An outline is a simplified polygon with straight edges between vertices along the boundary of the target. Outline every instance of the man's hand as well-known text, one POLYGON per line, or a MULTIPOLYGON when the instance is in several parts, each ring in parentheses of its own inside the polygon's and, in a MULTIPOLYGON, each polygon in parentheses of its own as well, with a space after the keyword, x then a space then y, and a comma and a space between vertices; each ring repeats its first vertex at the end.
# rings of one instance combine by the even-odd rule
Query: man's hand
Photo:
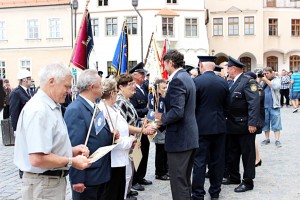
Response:
POLYGON ((79 193, 80 193, 84 192, 85 188, 86 188, 84 184, 82 183, 76 183, 78 184, 73 184, 72 186, 73 190, 79 193))
POLYGON ((131 149, 133 149, 137 142, 137 140, 135 136, 131 135, 129 136, 132 141, 132 144, 131 149))
POLYGON ((250 133, 255 133, 257 129, 255 126, 248 126, 248 129, 250 133))
POLYGON ((73 156, 82 155, 88 157, 89 157, 89 155, 90 151, 89 151, 88 147, 82 144, 80 145, 78 145, 72 148, 73 150, 73 156))
POLYGON ((160 121, 161 121, 162 115, 162 113, 155 112, 154 114, 155 118, 156 119, 160 121))
POLYGON ((264 76, 260 79, 265 82, 269 80, 266 78, 268 77, 264 76))
POLYGON ((72 167, 73 167, 79 170, 83 170, 91 166, 90 159, 89 159, 86 157, 82 155, 78 155, 78 156, 72 158, 72 167))
POLYGON ((157 130, 157 129, 156 125, 155 125, 151 123, 152 124, 148 124, 143 128, 142 133, 146 135, 150 135, 154 134, 157 130))

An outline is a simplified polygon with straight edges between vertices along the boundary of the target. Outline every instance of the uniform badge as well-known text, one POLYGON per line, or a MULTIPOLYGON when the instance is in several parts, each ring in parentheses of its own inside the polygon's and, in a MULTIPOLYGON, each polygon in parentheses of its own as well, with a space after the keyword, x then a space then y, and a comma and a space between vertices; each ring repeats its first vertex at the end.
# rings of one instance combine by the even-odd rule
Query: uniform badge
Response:
POLYGON ((255 84, 251 84, 250 87, 251 91, 255 92, 256 90, 257 92, 257 85, 255 84))

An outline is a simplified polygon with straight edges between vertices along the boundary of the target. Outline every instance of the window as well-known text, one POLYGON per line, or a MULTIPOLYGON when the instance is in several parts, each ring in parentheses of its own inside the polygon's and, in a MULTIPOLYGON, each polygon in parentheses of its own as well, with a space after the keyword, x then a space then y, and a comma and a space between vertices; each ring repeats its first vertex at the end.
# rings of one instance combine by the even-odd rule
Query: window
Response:
POLYGON ((269 19, 269 36, 278 36, 278 19, 269 19))
POLYGON ((94 36, 98 37, 99 35, 99 19, 95 18, 93 19, 91 19, 91 23, 93 35, 94 36))
POLYGON ((244 28, 245 30, 244 29, 245 33, 243 34, 248 35, 254 35, 254 17, 252 16, 248 17, 245 17, 244 20, 244 28))
POLYGON ((223 34, 223 18, 214 18, 213 21, 213 35, 216 36, 222 36, 223 34))
POLYGON ((185 35, 189 37, 194 37, 198 36, 198 30, 197 32, 198 27, 196 26, 198 26, 198 22, 196 18, 188 18, 186 19, 185 20, 185 35))
POLYGON ((127 17, 126 20, 127 25, 128 29, 128 34, 131 35, 136 35, 137 33, 137 17, 127 17))
POLYGON ((5 30, 5 22, 4 21, 0 21, 0 40, 2 40, 6 39, 6 36, 5 33, 6 35, 5 30))
POLYGON ((137 65, 137 61, 129 61, 128 64, 129 71, 133 66, 137 65))
POLYGON ((49 19, 49 38, 60 38, 61 36, 61 22, 59 18, 51 18, 53 19, 49 19))
POLYGON ((229 17, 228 20, 228 35, 232 36, 233 35, 238 35, 239 33, 239 21, 238 17, 229 17))
POLYGON ((112 36, 117 35, 117 18, 106 18, 106 35, 108 36, 112 36))
POLYGON ((170 4, 176 4, 177 2, 177 0, 167 0, 167 3, 170 4))
POLYGON ((251 71, 251 58, 249 57, 241 57, 240 60, 240 62, 244 64, 246 66, 243 68, 244 72, 251 71))
POLYGON ((162 35, 165 36, 172 36, 170 37, 174 36, 174 18, 172 17, 162 17, 162 35))
POLYGON ((276 7, 276 0, 267 0, 267 7, 276 7))
POLYGON ((20 62, 20 69, 28 69, 26 70, 31 71, 31 61, 28 59, 21 59, 20 62))
POLYGON ((0 78, 2 79, 6 78, 5 67, 5 61, 1 61, 0 59, 0 78))
POLYGON ((27 23, 27 38, 30 39, 38 39, 39 37, 39 29, 38 20, 36 19, 31 19, 33 20, 28 20, 27 23))
POLYGON ((98 0, 98 6, 108 6, 108 0, 98 0))
POLYGON ((290 56, 290 70, 293 71, 300 71, 300 56, 296 55, 292 55, 294 56, 290 56))
POLYGON ((294 36, 298 36, 299 38, 300 34, 300 19, 292 19, 291 22, 291 35, 294 36))
POLYGON ((267 66, 272 68, 274 71, 278 71, 278 57, 274 56, 271 56, 267 57, 267 66))

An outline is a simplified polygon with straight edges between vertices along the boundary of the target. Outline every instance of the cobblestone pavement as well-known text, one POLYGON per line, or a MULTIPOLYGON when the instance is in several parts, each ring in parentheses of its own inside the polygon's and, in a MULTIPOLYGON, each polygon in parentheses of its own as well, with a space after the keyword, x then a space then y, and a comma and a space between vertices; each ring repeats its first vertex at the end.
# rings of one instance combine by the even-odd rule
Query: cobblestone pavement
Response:
MULTIPOLYGON (((256 199, 277 200, 300 200, 300 161, 299 157, 300 151, 300 128, 299 124, 300 120, 300 113, 292 113, 293 108, 281 108, 283 129, 281 136, 282 148, 276 148, 274 144, 274 134, 271 132, 271 144, 264 146, 259 145, 259 149, 262 161, 262 166, 256 168, 256 177, 254 190, 243 193, 236 193, 233 191, 235 186, 222 186, 222 190, 220 195, 220 199, 229 200, 237 200, 241 199, 248 200, 256 199)), ((2 136, 0 136, 0 199, 4 200, 21 199, 20 189, 21 185, 20 179, 18 177, 17 169, 13 162, 13 146, 3 146, 2 140, 2 136)), ((170 186, 168 181, 162 181, 154 179, 154 161, 155 145, 151 143, 150 151, 147 175, 146 178, 153 181, 153 185, 147 186, 145 187, 145 191, 139 193, 138 199, 143 200, 170 200, 171 198, 170 186)), ((263 134, 257 136, 257 140, 259 143, 263 140, 264 136, 263 134)), ((66 199, 71 199, 70 189, 68 185, 68 191, 66 195, 66 199)), ((206 178, 206 190, 208 187, 208 181, 206 178)), ((209 195, 206 195, 206 200, 210 199, 209 195)))

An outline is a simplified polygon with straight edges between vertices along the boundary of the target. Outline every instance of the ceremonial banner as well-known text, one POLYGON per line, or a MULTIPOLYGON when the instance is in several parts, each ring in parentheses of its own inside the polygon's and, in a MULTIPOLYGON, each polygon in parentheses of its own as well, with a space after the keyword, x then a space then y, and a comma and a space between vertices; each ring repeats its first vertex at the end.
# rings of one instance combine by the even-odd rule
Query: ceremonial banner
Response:
POLYGON ((164 63, 163 61, 163 57, 165 54, 170 48, 170 47, 167 37, 164 42, 163 50, 162 51, 161 58, 160 62, 161 62, 162 73, 162 77, 167 80, 168 78, 168 74, 166 70, 165 69, 164 63))

